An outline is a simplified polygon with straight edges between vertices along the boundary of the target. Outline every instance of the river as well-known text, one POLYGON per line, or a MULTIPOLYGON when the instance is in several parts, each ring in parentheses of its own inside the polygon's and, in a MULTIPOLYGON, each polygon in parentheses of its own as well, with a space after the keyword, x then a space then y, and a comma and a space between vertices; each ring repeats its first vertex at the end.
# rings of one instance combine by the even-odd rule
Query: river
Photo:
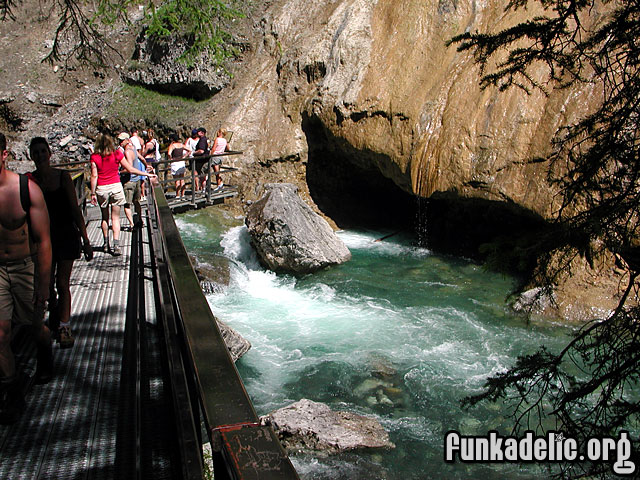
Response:
POLYGON ((468 435, 486 435, 489 429, 509 433, 508 412, 501 405, 489 404, 463 410, 459 403, 463 397, 480 392, 486 377, 511 365, 519 354, 533 352, 541 343, 554 350, 567 343, 569 328, 554 323, 527 322, 509 311, 504 302, 514 280, 463 259, 441 256, 413 245, 413 237, 399 234, 380 242, 374 241, 390 232, 378 231, 343 231, 338 234, 353 253, 350 262, 301 278, 276 274, 262 269, 249 243, 249 235, 240 218, 232 218, 217 208, 177 216, 177 223, 187 249, 205 263, 218 263, 221 256, 230 260, 230 283, 207 297, 215 315, 236 329, 253 344, 251 350, 236 364, 259 415, 305 398, 329 404, 334 410, 346 410, 373 417, 384 426, 397 448, 391 450, 350 453, 325 458, 311 455, 291 456, 292 460, 302 479, 329 479, 538 478, 545 475, 536 465, 444 463, 444 433, 454 429, 468 435))

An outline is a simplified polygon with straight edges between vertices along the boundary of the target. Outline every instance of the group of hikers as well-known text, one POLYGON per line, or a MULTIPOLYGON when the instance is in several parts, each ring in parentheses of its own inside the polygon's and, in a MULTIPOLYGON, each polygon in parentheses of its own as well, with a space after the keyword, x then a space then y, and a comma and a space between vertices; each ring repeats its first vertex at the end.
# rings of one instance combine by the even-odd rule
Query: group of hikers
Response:
MULTIPOLYGON (((227 130, 223 128, 218 129, 214 142, 210 149, 205 128, 201 127, 191 131, 191 136, 184 141, 180 140, 177 134, 171 134, 169 138, 171 142, 166 153, 171 161, 171 172, 176 182, 176 198, 182 198, 186 189, 184 178, 186 170, 186 160, 195 157, 194 187, 195 191, 204 190, 207 182, 208 167, 206 158, 198 158, 210 154, 219 155, 229 150, 229 145, 226 139, 227 130)), ((220 157, 212 157, 212 164, 216 178, 216 186, 213 191, 217 192, 223 189, 224 185, 219 174, 221 162, 220 157)))
MULTIPOLYGON (((52 341, 56 340, 61 348, 71 348, 75 340, 70 326, 71 306, 70 279, 74 261, 83 255, 87 261, 92 260, 94 251, 88 236, 84 217, 79 207, 72 179, 66 170, 51 167, 52 151, 45 137, 34 137, 29 144, 29 155, 36 168, 33 172, 20 175, 7 169, 9 152, 5 135, 0 134, 0 424, 15 423, 26 406, 11 347, 12 325, 24 325, 32 333, 36 347, 36 370, 34 378, 37 384, 48 383, 53 376, 53 354, 52 341), (48 310, 50 316, 45 324, 45 315, 48 310)), ((143 177, 156 178, 155 165, 161 159, 159 143, 151 129, 143 131, 141 137, 136 127, 117 135, 117 144, 109 134, 98 134, 90 158, 90 185, 91 203, 101 208, 102 250, 116 256, 120 255, 120 207, 123 207, 131 231, 142 226, 142 208, 140 202, 146 195, 143 177), (134 223, 131 205, 138 216, 134 223), (109 229, 114 237, 109 241, 109 229)), ((203 189, 206 184, 207 159, 199 158, 229 150, 225 129, 219 129, 210 149, 204 128, 193 129, 191 137, 182 143, 176 134, 170 136, 171 143, 167 152, 176 184, 176 197, 184 196, 184 177, 187 158, 196 157, 195 190, 203 189)), ((224 188, 219 172, 221 162, 215 156, 212 162, 216 176, 216 191, 224 188)))

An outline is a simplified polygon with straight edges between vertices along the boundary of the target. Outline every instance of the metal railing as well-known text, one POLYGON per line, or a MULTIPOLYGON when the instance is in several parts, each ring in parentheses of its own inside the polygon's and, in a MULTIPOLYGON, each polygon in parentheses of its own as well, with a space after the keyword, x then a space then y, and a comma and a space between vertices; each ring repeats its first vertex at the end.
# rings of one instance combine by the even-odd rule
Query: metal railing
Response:
MULTIPOLYGON (((191 157, 187 157, 182 160, 163 160, 151 163, 158 172, 159 179, 159 183, 164 186, 171 184, 175 184, 178 179, 174 178, 168 178, 167 172, 170 168, 157 168, 165 165, 169 165, 177 161, 185 161, 189 166, 190 173, 188 177, 184 176, 185 185, 191 185, 191 203, 195 203, 196 199, 196 177, 206 176, 205 196, 207 203, 211 203, 212 193, 212 174, 217 175, 213 171, 213 162, 215 158, 234 155, 242 155, 243 151, 229 151, 219 154, 213 154, 191 157), (197 163, 206 161, 207 168, 206 173, 198 172, 196 167, 197 163)), ((236 168, 220 165, 220 170, 217 174, 224 174, 233 172, 238 170, 236 168)))
POLYGON ((166 340, 166 355, 176 417, 179 449, 182 458, 183 478, 202 478, 201 438, 200 427, 203 423, 212 446, 215 480, 252 478, 269 479, 298 479, 297 474, 271 427, 261 425, 200 286, 186 251, 160 183, 155 181, 152 195, 148 196, 148 226, 150 235, 152 264, 156 277, 157 293, 156 308, 158 319, 162 321, 166 340))

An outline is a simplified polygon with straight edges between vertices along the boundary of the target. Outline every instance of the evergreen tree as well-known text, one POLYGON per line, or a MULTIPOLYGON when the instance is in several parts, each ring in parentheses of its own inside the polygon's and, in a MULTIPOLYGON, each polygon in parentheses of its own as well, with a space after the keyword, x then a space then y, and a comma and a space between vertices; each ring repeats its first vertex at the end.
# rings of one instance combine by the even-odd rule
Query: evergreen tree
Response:
MULTIPOLYGON (((94 3, 83 0, 55 0, 45 3, 43 10, 48 8, 57 21, 57 26, 50 51, 43 60, 50 63, 62 61, 66 66, 77 65, 103 69, 109 65, 109 58, 113 55, 122 56, 110 43, 104 32, 104 27, 115 25, 118 21, 128 23, 127 12, 132 6, 143 5, 149 14, 144 18, 145 34, 157 41, 178 38, 185 41, 187 48, 180 59, 191 65, 201 54, 207 54, 212 61, 220 65, 229 57, 235 55, 235 50, 231 46, 232 34, 226 29, 227 21, 243 17, 241 0, 167 0, 161 3, 152 1, 130 0, 98 0, 94 3)), ((0 20, 14 20, 13 10, 22 0, 0 0, 0 20)))
MULTIPOLYGON (((640 222, 640 156, 638 123, 640 96, 640 2, 632 0, 596 2, 592 0, 512 0, 506 10, 521 9, 536 3, 543 9, 543 14, 496 33, 466 33, 452 39, 460 51, 471 51, 481 68, 480 86, 545 91, 585 83, 595 84, 602 96, 601 106, 580 120, 559 130, 553 140, 552 153, 545 160, 549 161, 548 179, 560 188, 562 203, 547 235, 543 235, 530 247, 539 253, 538 278, 550 287, 562 275, 567 275, 572 261, 581 256, 593 265, 594 258, 612 252, 626 273, 618 305, 613 313, 585 324, 561 352, 553 353, 542 347, 534 354, 520 357, 513 367, 488 379, 483 393, 466 399, 464 403, 472 405, 482 401, 512 401, 515 434, 531 428, 540 433, 550 429, 560 430, 584 445, 589 437, 602 436, 617 437, 622 430, 630 431, 637 439, 640 404, 640 309, 638 305, 638 276, 640 272, 640 243, 638 237, 640 222)), ((556 474, 564 478, 611 475, 611 463, 585 462, 578 465, 561 465, 556 474)), ((640 469, 638 453, 634 451, 635 466, 640 469)))

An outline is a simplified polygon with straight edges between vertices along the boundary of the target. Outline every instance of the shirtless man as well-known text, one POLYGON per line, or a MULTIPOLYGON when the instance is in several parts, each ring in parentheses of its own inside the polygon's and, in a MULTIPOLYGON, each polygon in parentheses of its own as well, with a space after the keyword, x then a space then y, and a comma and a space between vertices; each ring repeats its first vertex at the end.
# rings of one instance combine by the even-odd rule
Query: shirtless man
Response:
POLYGON ((31 326, 37 347, 37 359, 36 382, 45 383, 52 378, 53 361, 50 332, 43 322, 49 293, 49 283, 51 272, 51 250, 48 213, 42 192, 35 182, 28 180, 30 206, 28 213, 23 209, 20 194, 20 176, 6 169, 6 162, 9 154, 4 134, 0 133, 0 424, 14 423, 24 408, 24 399, 16 373, 14 356, 10 346, 12 322, 31 326))

